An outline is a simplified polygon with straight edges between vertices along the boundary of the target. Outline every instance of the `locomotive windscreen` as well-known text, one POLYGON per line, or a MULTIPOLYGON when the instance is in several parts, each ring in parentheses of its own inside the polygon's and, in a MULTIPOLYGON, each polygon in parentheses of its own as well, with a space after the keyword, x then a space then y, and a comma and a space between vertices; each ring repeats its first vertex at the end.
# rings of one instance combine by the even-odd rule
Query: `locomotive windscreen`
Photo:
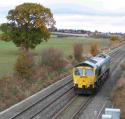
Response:
POLYGON ((75 68, 75 75, 81 76, 85 75, 85 70, 81 68, 75 68))
POLYGON ((86 74, 87 76, 91 76, 95 74, 94 73, 92 69, 86 69, 86 74))
POLYGON ((75 67, 74 73, 75 75, 80 76, 90 76, 94 75, 94 72, 92 68, 81 68, 77 67, 76 69, 75 67))

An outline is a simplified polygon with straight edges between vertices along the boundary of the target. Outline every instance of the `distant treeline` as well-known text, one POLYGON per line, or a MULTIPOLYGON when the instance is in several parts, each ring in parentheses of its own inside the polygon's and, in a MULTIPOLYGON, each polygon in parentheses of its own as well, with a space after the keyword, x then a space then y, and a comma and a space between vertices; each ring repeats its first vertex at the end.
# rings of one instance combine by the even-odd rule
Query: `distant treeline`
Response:
POLYGON ((125 33, 117 33, 105 32, 101 32, 97 31, 97 30, 93 32, 89 30, 84 30, 80 29, 82 30, 67 29, 58 29, 55 27, 51 28, 50 27, 49 31, 54 32, 68 33, 79 34, 86 34, 91 37, 100 38, 109 38, 115 35, 116 36, 125 36, 125 33))

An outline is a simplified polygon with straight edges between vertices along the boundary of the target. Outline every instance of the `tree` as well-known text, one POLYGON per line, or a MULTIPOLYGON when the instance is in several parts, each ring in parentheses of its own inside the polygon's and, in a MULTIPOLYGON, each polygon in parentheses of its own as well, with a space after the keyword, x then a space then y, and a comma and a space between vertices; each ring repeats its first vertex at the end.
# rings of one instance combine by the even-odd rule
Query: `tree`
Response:
POLYGON ((13 41, 14 43, 17 47, 21 47, 25 49, 26 50, 30 49, 29 48, 33 49, 34 48, 43 41, 47 41, 47 40, 50 36, 50 31, 49 33, 48 28, 50 28, 54 26, 55 22, 53 16, 50 9, 46 8, 43 6, 39 4, 31 3, 25 3, 18 6, 14 9, 10 10, 8 13, 7 20, 8 18, 8 23, 5 23, 0 26, 1 29, 3 33, 1 37, 2 40, 7 41, 13 41))

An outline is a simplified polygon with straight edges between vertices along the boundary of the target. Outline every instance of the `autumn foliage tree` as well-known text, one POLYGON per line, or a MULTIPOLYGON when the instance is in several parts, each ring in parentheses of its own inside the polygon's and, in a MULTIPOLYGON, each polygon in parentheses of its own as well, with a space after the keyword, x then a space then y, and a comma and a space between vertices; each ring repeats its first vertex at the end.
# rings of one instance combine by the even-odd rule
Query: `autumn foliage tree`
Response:
POLYGON ((99 52, 99 46, 97 42, 95 42, 91 44, 90 49, 90 53, 93 55, 91 56, 96 56, 99 52))
POLYGON ((34 48, 43 41, 47 41, 47 40, 50 36, 50 34, 48 30, 48 28, 53 27, 55 23, 53 16, 53 15, 51 12, 51 10, 39 4, 31 3, 25 3, 18 6, 16 6, 16 8, 9 11, 8 14, 7 18, 8 22, 3 24, 0 26, 1 30, 3 33, 1 37, 2 40, 7 41, 13 41, 14 43, 17 47, 21 47, 26 50, 29 50, 29 48, 33 49, 34 48))

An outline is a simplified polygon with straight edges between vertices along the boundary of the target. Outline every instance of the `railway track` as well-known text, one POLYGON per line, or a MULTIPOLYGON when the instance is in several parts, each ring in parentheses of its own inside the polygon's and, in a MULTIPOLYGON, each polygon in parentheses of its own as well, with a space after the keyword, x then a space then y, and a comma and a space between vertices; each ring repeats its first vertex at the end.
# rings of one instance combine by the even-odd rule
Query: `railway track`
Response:
MULTIPOLYGON (((83 97, 77 96, 74 93, 73 88, 72 75, 71 75, 67 77, 66 78, 66 82, 61 82, 64 83, 64 84, 60 86, 56 85, 56 89, 53 91, 50 90, 47 95, 44 96, 44 93, 43 96, 42 94, 43 98, 40 97, 33 100, 30 100, 27 105, 29 106, 20 106, 20 109, 19 107, 18 111, 12 107, 12 109, 9 109, 5 112, 0 113, 0 118, 3 119, 41 119, 41 117, 48 119, 53 118, 53 119, 57 118, 62 111, 62 107, 64 107, 63 110, 64 111, 69 105, 75 101, 77 102, 81 102, 80 105, 79 107, 82 108, 83 106, 81 104, 82 103, 86 102, 86 104, 83 104, 87 106, 87 99, 88 101, 90 97, 85 97, 83 102, 83 97), (63 99, 63 104, 62 102, 63 99), (44 115, 45 117, 42 116, 44 115), (51 113, 50 111, 51 109, 51 113)), ((110 53, 111 57, 116 57, 119 55, 117 55, 120 51, 120 49, 119 49, 114 52, 110 53)), ((73 114, 72 117, 73 119, 73 114)), ((51 89, 53 90, 53 88, 51 89)), ((78 112, 77 114, 79 114, 78 112)))
MULTIPOLYGON (((86 97, 76 96, 72 99, 74 100, 70 100, 72 101, 68 103, 71 103, 69 104, 68 105, 64 107, 64 109, 57 114, 53 119, 65 119, 63 118, 70 119, 78 119, 79 115, 85 110, 88 105, 89 104, 91 103, 93 99, 96 95, 94 96, 86 97), (76 105, 75 109, 73 109, 74 104, 77 104, 78 101, 79 103, 80 104, 76 105), (71 111, 72 110, 74 111, 71 111), (68 112, 70 113, 67 113, 68 112)), ((114 52, 111 54, 109 55, 112 57, 111 62, 111 66, 113 63, 116 59, 117 57, 119 61, 124 57, 124 56, 125 55, 121 56, 120 49, 118 50, 115 52, 114 52)), ((116 64, 113 68, 112 66, 112 72, 114 68, 118 66, 116 64)), ((101 115, 101 112, 100 113, 101 115)))
POLYGON ((71 118, 72 119, 78 119, 78 118, 80 114, 81 112, 82 114, 82 111, 86 109, 87 105, 91 103, 89 102, 91 102, 93 98, 91 97, 89 97, 85 102, 81 103, 81 105, 78 110, 78 111, 75 112, 71 118))

